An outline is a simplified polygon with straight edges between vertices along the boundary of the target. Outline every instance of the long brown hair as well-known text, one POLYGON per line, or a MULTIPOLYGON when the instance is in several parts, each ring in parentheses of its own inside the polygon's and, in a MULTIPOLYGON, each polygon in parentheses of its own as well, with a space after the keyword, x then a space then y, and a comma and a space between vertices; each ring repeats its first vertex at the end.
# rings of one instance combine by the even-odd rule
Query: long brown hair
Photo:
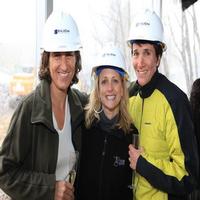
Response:
MULTIPOLYGON (((51 81, 51 79, 49 67, 49 62, 50 52, 43 51, 41 59, 41 62, 39 72, 39 78, 40 80, 45 79, 49 81, 50 83, 51 81)), ((75 67, 75 73, 70 85, 72 85, 78 83, 79 79, 78 78, 78 74, 81 70, 82 69, 81 60, 81 56, 79 51, 75 51, 76 62, 75 67)))

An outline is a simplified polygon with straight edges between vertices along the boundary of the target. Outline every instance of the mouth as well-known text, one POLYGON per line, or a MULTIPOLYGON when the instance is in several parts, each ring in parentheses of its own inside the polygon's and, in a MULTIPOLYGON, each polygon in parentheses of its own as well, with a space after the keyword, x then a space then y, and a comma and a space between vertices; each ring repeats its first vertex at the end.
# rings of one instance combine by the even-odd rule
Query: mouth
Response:
POLYGON ((137 73, 141 75, 145 75, 148 71, 147 70, 143 70, 141 71, 137 70, 137 73))
POLYGON ((70 75, 70 72, 58 72, 58 74, 59 76, 64 78, 70 75))
POLYGON ((107 95, 106 98, 107 100, 111 101, 115 100, 116 96, 117 95, 107 95))

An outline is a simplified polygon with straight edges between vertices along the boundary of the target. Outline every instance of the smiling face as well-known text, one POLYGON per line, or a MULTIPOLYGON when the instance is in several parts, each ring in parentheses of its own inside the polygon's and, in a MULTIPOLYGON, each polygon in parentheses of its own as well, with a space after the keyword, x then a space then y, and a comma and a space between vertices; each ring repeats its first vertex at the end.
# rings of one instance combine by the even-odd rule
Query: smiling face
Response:
POLYGON ((76 60, 75 53, 73 52, 53 52, 55 53, 50 53, 49 62, 49 67, 51 79, 51 89, 56 90, 63 91, 61 92, 66 92, 74 76, 75 72, 75 66, 76 60))
POLYGON ((157 58, 154 46, 151 44, 146 43, 144 44, 135 44, 135 42, 132 46, 132 61, 137 78, 139 85, 143 86, 147 84, 152 78, 158 67, 160 63, 160 58, 161 57, 157 58))
POLYGON ((108 118, 112 118, 118 114, 119 110, 120 102, 123 95, 123 81, 121 76, 113 69, 106 68, 102 70, 99 76, 99 94, 104 112, 108 118))

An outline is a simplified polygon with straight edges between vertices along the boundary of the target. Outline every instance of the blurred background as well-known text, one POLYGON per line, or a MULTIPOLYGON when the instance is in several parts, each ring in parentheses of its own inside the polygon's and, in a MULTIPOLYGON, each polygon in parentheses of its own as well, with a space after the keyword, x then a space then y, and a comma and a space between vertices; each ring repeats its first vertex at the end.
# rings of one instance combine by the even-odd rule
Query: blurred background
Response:
POLYGON ((189 95, 191 86, 193 82, 200 74, 200 22, 199 20, 200 0, 170 0, 166 1, 158 0, 65 0, 0 0, 0 25, 1 29, 0 34, 0 146, 6 134, 10 119, 16 106, 20 99, 31 92, 38 83, 37 73, 40 62, 41 45, 43 26, 46 19, 53 9, 61 9, 71 14, 77 22, 80 32, 83 49, 81 50, 83 69, 79 76, 80 80, 76 87, 83 91, 90 92, 91 84, 90 75, 93 62, 100 49, 105 42, 111 42, 120 47, 125 54, 127 65, 127 71, 129 72, 131 80, 135 80, 135 76, 130 61, 130 51, 127 45, 126 40, 128 36, 130 25, 135 13, 145 8, 153 9, 162 18, 165 32, 165 39, 167 46, 167 51, 164 53, 161 65, 159 70, 165 74, 169 79, 180 87, 183 91, 189 95))

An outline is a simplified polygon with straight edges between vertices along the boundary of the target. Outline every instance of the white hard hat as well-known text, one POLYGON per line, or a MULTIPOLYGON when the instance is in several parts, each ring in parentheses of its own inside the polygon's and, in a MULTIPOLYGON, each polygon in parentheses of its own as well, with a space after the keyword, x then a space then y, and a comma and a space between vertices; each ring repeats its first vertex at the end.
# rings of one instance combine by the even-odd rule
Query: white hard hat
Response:
POLYGON ((45 51, 52 52, 64 52, 75 51, 80 50, 81 46, 80 38, 78 28, 76 23, 72 17, 72 16, 63 12, 53 11, 52 13, 47 20, 45 24, 43 36, 43 46, 42 46, 45 51))
POLYGON ((137 15, 133 21, 132 26, 131 24, 130 32, 128 40, 128 44, 130 45, 132 41, 137 40, 145 40, 155 42, 159 42, 162 46, 164 51, 166 48, 166 44, 162 41, 164 40, 163 25, 160 18, 159 17, 154 11, 151 11, 147 9, 145 11, 137 15))
POLYGON ((119 72, 121 76, 126 76, 124 77, 128 78, 128 75, 126 71, 125 66, 126 66, 125 59, 121 51, 118 47, 109 45, 108 45, 103 48, 102 49, 92 70, 92 74, 94 73, 97 75, 99 75, 101 69, 106 68, 112 68, 118 71, 118 74, 119 72))

